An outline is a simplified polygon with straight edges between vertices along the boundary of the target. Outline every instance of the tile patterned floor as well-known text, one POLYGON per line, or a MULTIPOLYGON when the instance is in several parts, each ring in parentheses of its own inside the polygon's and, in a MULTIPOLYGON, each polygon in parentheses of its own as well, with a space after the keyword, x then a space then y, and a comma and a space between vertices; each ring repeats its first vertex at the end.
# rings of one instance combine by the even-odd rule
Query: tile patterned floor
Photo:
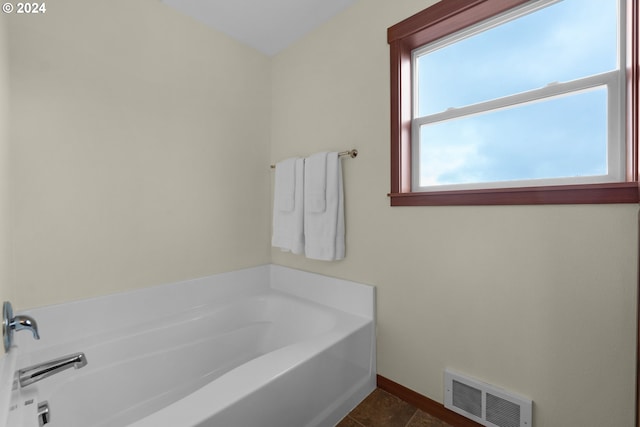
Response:
POLYGON ((336 427, 452 427, 452 426, 416 408, 393 395, 378 388, 372 392, 369 396, 345 417, 336 427))

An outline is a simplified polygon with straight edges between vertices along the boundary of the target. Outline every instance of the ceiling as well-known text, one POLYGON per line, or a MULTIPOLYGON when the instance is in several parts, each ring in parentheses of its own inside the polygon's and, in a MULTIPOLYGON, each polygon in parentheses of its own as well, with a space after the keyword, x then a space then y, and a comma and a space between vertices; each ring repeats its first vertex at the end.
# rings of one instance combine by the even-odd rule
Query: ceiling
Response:
POLYGON ((221 32, 270 56, 279 52, 357 1, 358 0, 160 0, 164 3, 187 15, 192 17, 221 32))

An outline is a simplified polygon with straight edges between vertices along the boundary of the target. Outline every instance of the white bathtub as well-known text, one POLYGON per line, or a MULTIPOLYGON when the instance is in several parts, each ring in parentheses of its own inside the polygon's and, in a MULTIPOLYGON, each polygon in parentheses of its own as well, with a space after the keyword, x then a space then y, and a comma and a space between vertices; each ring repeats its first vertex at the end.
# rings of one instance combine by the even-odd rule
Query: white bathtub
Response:
POLYGON ((11 393, 6 427, 37 427, 36 407, 39 402, 48 401, 51 415, 50 427, 130 426, 139 427, 163 426, 278 427, 333 426, 375 387, 374 289, 369 286, 270 265, 127 293, 29 311, 39 324, 42 339, 36 342, 23 332, 15 335, 17 344, 4 364, 14 364, 7 372, 76 352, 84 352, 88 361, 87 367, 61 373, 11 393))

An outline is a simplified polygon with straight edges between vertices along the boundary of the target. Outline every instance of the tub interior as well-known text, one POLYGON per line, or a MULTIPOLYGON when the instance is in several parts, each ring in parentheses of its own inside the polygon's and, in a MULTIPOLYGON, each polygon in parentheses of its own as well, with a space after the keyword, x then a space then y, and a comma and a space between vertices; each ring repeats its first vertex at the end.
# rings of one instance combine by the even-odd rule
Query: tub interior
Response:
MULTIPOLYGON (((203 306, 153 324, 141 324, 129 331, 116 331, 92 339, 93 343, 77 343, 76 348, 85 353, 89 364, 80 370, 66 372, 68 378, 34 384, 42 400, 47 400, 57 413, 50 426, 89 425, 99 427, 127 425, 176 401, 189 395, 224 374, 254 359, 291 344, 310 339, 332 328, 336 320, 324 309, 315 304, 277 292, 273 292, 217 306, 203 306)), ((61 353, 54 348, 47 353, 61 353)))
MULTIPOLYGON (((359 356, 365 362, 353 364, 346 356, 350 343, 342 343, 346 327, 347 335, 362 334, 370 340, 373 335, 373 319, 312 301, 303 297, 271 288, 260 287, 255 291, 242 293, 211 302, 194 304, 178 311, 170 310, 145 321, 127 312, 111 314, 138 320, 134 322, 113 321, 118 327, 103 327, 97 333, 74 337, 27 352, 16 363, 17 369, 76 352, 84 352, 89 364, 80 370, 69 370, 12 393, 14 403, 24 407, 19 416, 15 409, 9 419, 20 420, 15 426, 26 427, 39 425, 33 413, 37 402, 48 401, 52 412, 50 427, 120 427, 132 425, 182 425, 173 423, 161 424, 166 412, 168 418, 177 412, 166 408, 190 407, 193 397, 206 392, 215 399, 228 394, 227 389, 217 387, 225 381, 241 382, 254 369, 264 372, 288 359, 294 360, 313 346, 318 353, 327 352, 324 356, 314 355, 297 360, 294 364, 307 366, 314 359, 320 365, 303 370, 318 381, 329 380, 344 384, 345 393, 351 393, 349 384, 361 382, 363 377, 370 383, 375 371, 375 355, 371 355, 371 343, 361 346, 366 354, 359 356), (323 365, 333 366, 327 373, 316 372, 323 365)), ((234 402, 218 408, 215 416, 200 416, 201 421, 183 425, 260 426, 263 421, 253 420, 254 424, 227 424, 229 419, 240 420, 251 413, 242 403, 234 402)), ((257 387, 244 400, 261 399, 265 401, 285 392, 279 388, 289 383, 280 372, 295 370, 293 366, 272 371, 275 379, 257 387), (257 393, 258 388, 267 391, 267 395, 257 393)), ((296 396, 313 399, 301 390, 287 399, 292 400, 296 396)), ((322 400, 316 400, 318 405, 332 406, 322 400)))

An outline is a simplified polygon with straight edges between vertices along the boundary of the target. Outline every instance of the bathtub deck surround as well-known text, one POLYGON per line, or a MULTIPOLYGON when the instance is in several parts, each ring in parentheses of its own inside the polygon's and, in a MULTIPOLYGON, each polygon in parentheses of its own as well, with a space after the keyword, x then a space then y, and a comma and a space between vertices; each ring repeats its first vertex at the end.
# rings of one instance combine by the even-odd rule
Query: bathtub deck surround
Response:
POLYGON ((374 389, 376 381, 374 314, 375 291, 373 287, 274 265, 265 265, 193 280, 26 311, 38 320, 42 339, 37 342, 18 335, 10 358, 3 359, 0 396, 11 396, 12 402, 0 401, 0 427, 37 427, 37 405, 46 400, 51 408, 52 425, 94 425, 98 420, 109 425, 142 427, 159 425, 264 427, 288 425, 329 427, 335 425, 374 389), (16 370, 76 352, 84 352, 91 363, 79 370, 69 370, 12 392, 10 379, 16 370))

